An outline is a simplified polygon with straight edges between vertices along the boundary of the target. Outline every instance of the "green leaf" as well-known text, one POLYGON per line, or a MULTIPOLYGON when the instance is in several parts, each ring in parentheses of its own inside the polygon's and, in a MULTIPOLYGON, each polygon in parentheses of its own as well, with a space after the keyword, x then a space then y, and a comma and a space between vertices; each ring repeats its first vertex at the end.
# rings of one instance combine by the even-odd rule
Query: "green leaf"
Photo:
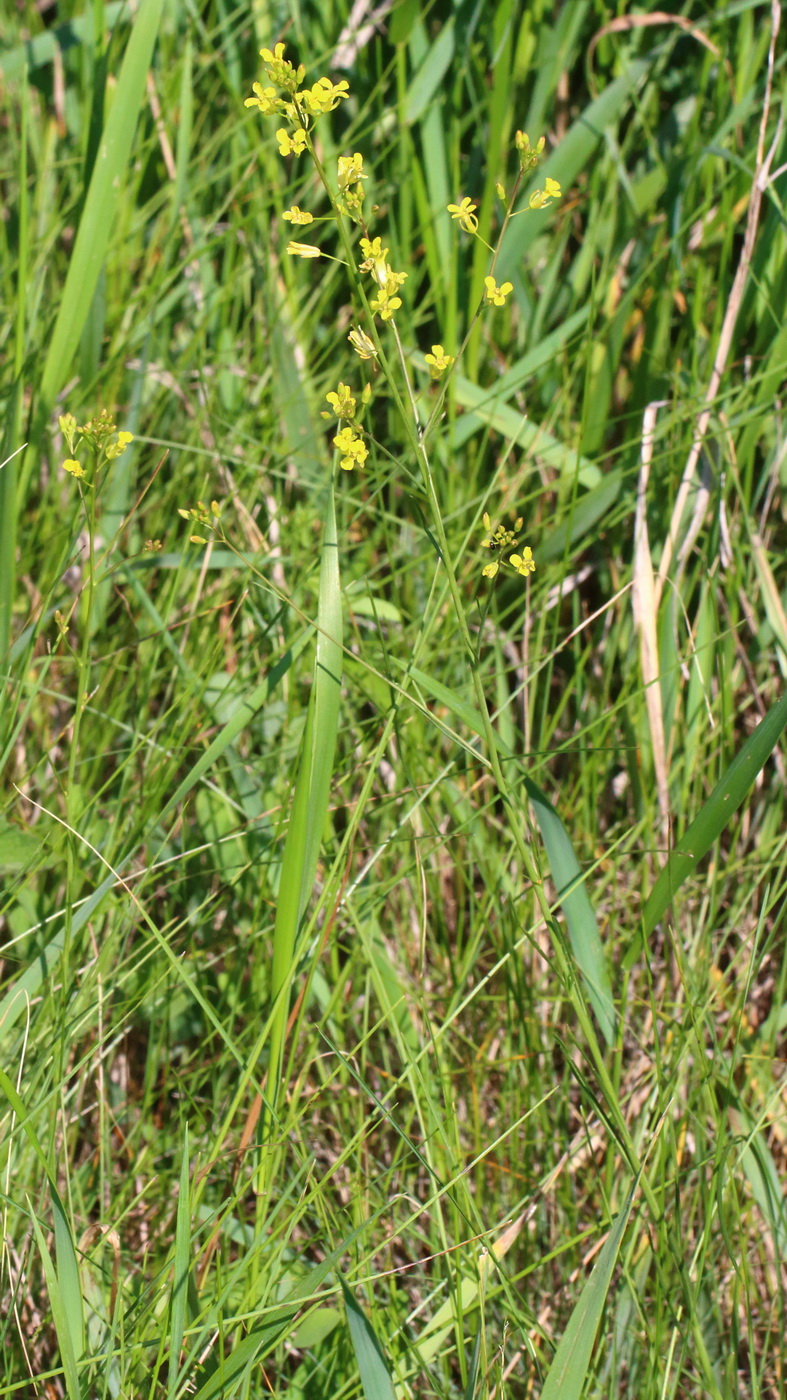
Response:
POLYGON ((597 923, 582 873, 567 832, 559 815, 544 793, 527 777, 525 784, 542 835, 549 865, 566 921, 571 948, 604 1037, 609 1045, 615 1042, 616 1018, 607 965, 597 923))
POLYGON ((746 741, 698 814, 674 848, 648 896, 643 915, 643 935, 646 939, 663 916, 683 882, 695 872, 698 864, 724 829, 734 812, 740 807, 756 777, 773 751, 787 723, 787 692, 772 708, 746 741))
POLYGON ((365 1400, 395 1400, 395 1393, 388 1365, 377 1337, 342 1276, 338 1275, 345 1303, 349 1330, 355 1356, 359 1369, 365 1400))
POLYGON ((117 208, 124 193, 125 178, 138 117, 144 99, 146 79, 160 20, 164 0, 142 0, 124 56, 110 114, 102 135, 74 245, 60 305, 42 374, 39 413, 46 418, 57 394, 68 375, 92 301, 114 225, 117 208))
POLYGON ((315 674, 308 710, 305 734, 282 862, 274 930, 271 992, 274 1008, 272 1019, 268 1085, 274 1103, 278 1088, 289 1009, 288 987, 293 974, 296 937, 301 919, 312 891, 327 815, 337 733, 342 674, 342 607, 333 487, 329 491, 321 561, 315 674))
POLYGON ((167 1390, 168 1400, 173 1400, 177 1392, 181 1352, 187 1316, 190 1261, 190 1191, 188 1141, 188 1124, 184 1130, 177 1208, 174 1255, 174 1272, 170 1312, 170 1322, 168 1382, 167 1390))
POLYGON ((590 1365, 593 1346, 623 1235, 627 1224, 639 1178, 638 1176, 624 1206, 614 1225, 575 1307, 556 1351, 541 1394, 541 1400, 579 1400, 590 1365))

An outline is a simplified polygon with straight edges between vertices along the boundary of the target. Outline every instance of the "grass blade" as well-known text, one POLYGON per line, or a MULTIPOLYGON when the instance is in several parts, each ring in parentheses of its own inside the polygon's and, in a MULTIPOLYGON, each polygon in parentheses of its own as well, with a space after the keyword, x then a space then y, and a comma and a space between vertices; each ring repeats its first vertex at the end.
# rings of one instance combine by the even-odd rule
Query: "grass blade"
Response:
POLYGON ((614 1044, 616 1032, 616 1018, 608 969, 597 923, 580 867, 567 832, 558 813, 538 786, 526 778, 525 783, 544 843, 552 876, 567 924, 571 948, 604 1037, 608 1044, 614 1044))
POLYGON ((271 994, 275 1005, 272 1020, 268 1084, 273 1103, 278 1087, 290 1001, 285 992, 291 978, 297 930, 312 889, 327 812, 337 733, 342 670, 342 613, 333 485, 329 493, 321 563, 315 674, 290 821, 284 848, 275 924, 271 994))
POLYGON ((590 1364, 593 1346, 623 1235, 628 1221, 638 1180, 637 1178, 627 1200, 614 1225, 575 1307, 552 1362, 541 1395, 541 1400, 579 1400, 590 1364))
POLYGON ((146 77, 152 54, 164 0, 142 0, 123 60, 111 112, 102 135, 87 194, 43 371, 40 389, 39 416, 45 417, 65 380, 89 312, 114 224, 116 210, 124 191, 124 181, 139 113, 144 98, 146 77))
POLYGON ((181 1169, 178 1196, 174 1256, 174 1273, 171 1302, 169 1343, 170 1347, 167 1394, 169 1400, 173 1400, 177 1392, 180 1358, 187 1316, 190 1257, 190 1192, 188 1142, 188 1124, 184 1130, 181 1169))
POLYGON ((649 894, 643 914, 644 936, 648 936, 662 917, 682 884, 696 869, 698 864, 724 829, 733 814, 743 802, 755 778, 774 749, 787 723, 787 693, 776 703, 750 736, 672 852, 649 894))
POLYGON ((382 1349, 374 1331, 344 1279, 338 1275, 346 1307, 348 1326, 355 1356, 359 1369, 365 1400, 395 1400, 395 1393, 389 1369, 382 1349))

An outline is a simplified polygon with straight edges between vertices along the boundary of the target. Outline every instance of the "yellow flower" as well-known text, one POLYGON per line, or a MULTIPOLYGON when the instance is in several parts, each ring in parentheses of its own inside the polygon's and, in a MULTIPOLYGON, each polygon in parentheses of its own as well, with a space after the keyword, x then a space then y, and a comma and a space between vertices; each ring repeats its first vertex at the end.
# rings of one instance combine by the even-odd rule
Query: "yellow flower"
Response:
POLYGON ((362 467, 368 455, 368 450, 362 439, 355 436, 351 427, 347 426, 340 431, 333 439, 334 444, 342 455, 340 461, 341 468, 350 471, 356 466, 362 467))
POLYGON ((562 197, 561 187, 559 182, 547 176, 545 183, 545 188, 543 191, 539 189, 535 190, 529 199, 529 204, 531 209, 547 208, 553 199, 558 199, 562 197))
POLYGON ((340 190, 345 191, 351 183, 363 180, 368 178, 363 169, 363 156, 356 152, 351 157, 338 157, 338 184, 340 190))
POLYGON ((273 82, 292 94, 302 82, 306 72, 305 67, 300 64, 296 70, 291 63, 283 58, 285 47, 284 43, 276 43, 274 52, 266 48, 260 49, 260 54, 266 66, 269 76, 273 82))
POLYGON ((473 233, 478 229, 478 221, 475 215, 477 205, 472 203, 469 197, 463 197, 459 205, 449 204, 447 208, 453 218, 458 220, 461 226, 466 232, 473 233))
POLYGON ((482 576, 489 578, 494 578, 499 570, 499 561, 493 561, 482 568, 482 576))
POLYGON ((521 575, 526 576, 530 573, 535 571, 536 565, 532 555, 532 551, 530 547, 525 547, 521 556, 517 553, 510 556, 509 562, 516 570, 521 575))
POLYGON ((294 224, 301 225, 306 225, 313 222, 313 215, 309 212, 300 210, 297 205, 293 205, 291 209, 284 211, 282 216, 284 220, 290 221, 294 224))
POLYGON ((396 296, 391 296, 383 287, 374 298, 369 303, 372 310, 379 315, 383 321, 387 321, 391 319, 394 312, 402 306, 402 301, 400 297, 396 296))
POLYGON ((493 277, 488 276, 484 279, 485 285, 485 303, 500 306, 504 306, 506 298, 513 289, 513 284, 509 282, 505 282, 500 287, 496 285, 493 277))
POLYGON ((281 111, 284 105, 282 99, 278 98, 274 87, 263 88, 260 83, 256 82, 252 85, 254 96, 245 99, 244 106, 248 107, 255 106, 265 115, 270 115, 281 111))
POLYGON ((116 442, 106 447, 106 459, 111 460, 116 459, 124 452, 126 447, 133 441, 133 433, 122 431, 117 434, 116 442))
POLYGON ((320 77, 310 89, 305 89, 297 94, 297 99, 303 102, 313 114, 321 114, 333 110, 339 105, 339 101, 349 97, 349 84, 345 79, 334 85, 328 77, 320 77))
POLYGON ((365 361, 377 357, 377 350, 371 338, 360 328, 351 330, 348 339, 358 355, 365 361))
POLYGON ((363 236, 360 240, 360 246, 365 258, 359 265, 359 270, 363 272, 372 272, 377 264, 382 263, 384 266, 389 250, 382 247, 381 238, 375 237, 372 241, 363 236))
POLYGON ((442 345, 437 344, 432 346, 432 353, 425 355, 425 361, 430 368, 431 379, 436 380, 440 379, 445 370, 451 366, 455 361, 455 357, 445 354, 442 345))
POLYGON ((349 386, 339 382, 337 390, 328 393, 325 398, 333 407, 335 416, 339 418, 354 419, 356 411, 356 400, 351 393, 349 386))
POLYGON ((75 477, 85 479, 85 471, 78 460, 69 458, 64 461, 62 465, 63 469, 75 477))
POLYGON ((313 245, 309 245, 293 241, 289 241, 286 250, 288 254, 305 258, 317 258, 321 256, 321 249, 313 245))
POLYGON ((276 138, 279 145, 280 154, 284 156, 291 154, 299 157, 306 148, 307 140, 307 134, 304 128, 297 127, 291 137, 284 127, 276 131, 276 138))

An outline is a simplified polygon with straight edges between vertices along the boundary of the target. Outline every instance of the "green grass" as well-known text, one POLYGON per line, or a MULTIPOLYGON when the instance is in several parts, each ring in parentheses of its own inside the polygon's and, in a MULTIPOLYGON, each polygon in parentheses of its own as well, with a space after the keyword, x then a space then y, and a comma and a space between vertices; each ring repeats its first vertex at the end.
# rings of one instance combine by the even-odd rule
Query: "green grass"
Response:
MULTIPOLYGON (((397 5, 339 70, 334 49, 359 37, 346 0, 317 5, 77 1, 43 9, 24 0, 0 20, 0 461, 1 796, 0 1173, 0 1396, 392 1399, 391 1395, 777 1399, 787 1375, 787 1151, 784 741, 787 608, 783 391, 787 363, 785 173, 767 186, 729 350, 643 661, 632 596, 659 566, 741 261, 768 73, 770 5, 687 6, 690 23, 601 31, 619 10, 600 1, 397 5), (363 152, 375 229, 407 278, 395 323, 424 424, 438 403, 423 354, 468 342, 421 453, 390 328, 376 322, 393 380, 355 356, 346 334, 366 319, 357 286, 341 263, 287 258, 290 236, 345 254, 329 223, 292 230, 284 208, 331 212, 308 161, 279 157, 273 120, 242 106, 260 72, 259 48, 279 41, 316 77, 347 78, 352 97, 315 128, 329 176, 339 154, 363 152), (488 244, 501 229, 496 183, 514 183, 516 130, 547 136, 544 172, 563 183, 563 200, 511 223, 494 274, 514 284, 507 306, 476 315, 490 254, 451 220, 445 205, 471 195, 488 244), (92 570, 79 483, 64 472, 60 413, 85 422, 104 407, 135 440, 108 468, 95 508, 92 570), (339 382, 373 385, 366 470, 336 471, 324 395, 339 382), (485 512, 497 523, 521 515, 537 573, 482 579, 485 512), (641 535, 634 537, 646 408, 658 408, 641 535), (219 502, 218 536, 207 549, 178 510, 219 502)), ((764 139, 776 172, 787 162, 780 35, 764 139)))

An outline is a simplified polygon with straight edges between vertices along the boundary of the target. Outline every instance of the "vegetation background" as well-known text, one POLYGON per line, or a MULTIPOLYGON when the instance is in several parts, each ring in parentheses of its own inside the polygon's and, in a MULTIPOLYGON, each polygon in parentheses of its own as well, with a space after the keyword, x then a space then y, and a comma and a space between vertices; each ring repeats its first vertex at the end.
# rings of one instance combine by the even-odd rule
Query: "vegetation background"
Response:
POLYGON ((399 0, 392 5, 235 0, 14 0, 0 17, 0 423, 1 866, 2 870, 0 1396, 137 1397, 518 1396, 773 1397, 787 1386, 787 1175, 784 724, 787 281, 784 35, 772 0, 688 1, 673 15, 594 0, 399 0), (506 307, 483 311, 452 378, 432 445, 433 501, 383 376, 347 344, 361 313, 341 263, 288 260, 282 210, 321 202, 312 168, 277 154, 273 123, 242 105, 260 71, 259 48, 281 42, 310 75, 348 79, 352 97, 317 128, 323 159, 363 152, 375 227, 407 279, 395 325, 425 413, 436 395, 422 358, 435 342, 454 355, 481 300, 490 254, 451 220, 445 206, 470 195, 489 244, 501 226, 495 184, 514 181, 516 129, 547 138, 544 172, 563 183, 564 199, 512 223, 497 268, 514 286, 506 307), (84 422, 103 408, 135 439, 94 493, 64 472, 60 413, 84 422), (338 381, 373 384, 367 469, 338 475, 331 544, 332 429, 319 416, 338 381), (498 523, 520 514, 538 566, 533 578, 482 578, 485 511, 498 523), (177 512, 216 499, 222 516, 205 548, 177 512), (475 650, 469 655, 444 568, 448 557, 475 650))

